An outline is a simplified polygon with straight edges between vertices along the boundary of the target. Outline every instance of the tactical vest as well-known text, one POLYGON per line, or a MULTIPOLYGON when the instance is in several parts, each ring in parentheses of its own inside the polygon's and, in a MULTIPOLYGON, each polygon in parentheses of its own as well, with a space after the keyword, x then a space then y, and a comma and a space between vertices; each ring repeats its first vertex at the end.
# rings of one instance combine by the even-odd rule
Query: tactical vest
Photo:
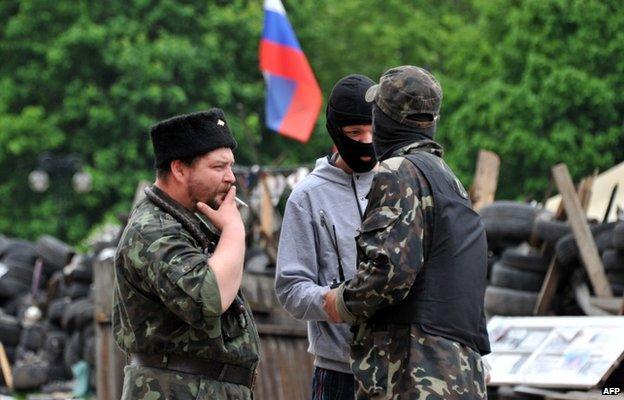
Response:
POLYGON ((485 231, 479 215, 473 210, 466 191, 450 169, 438 156, 422 151, 404 156, 421 171, 431 186, 434 205, 434 225, 429 248, 425 249, 424 264, 406 298, 400 303, 380 309, 369 321, 375 324, 400 323, 418 325, 427 333, 444 337, 462 343, 483 354, 490 351, 483 311, 487 264, 487 245, 485 231))

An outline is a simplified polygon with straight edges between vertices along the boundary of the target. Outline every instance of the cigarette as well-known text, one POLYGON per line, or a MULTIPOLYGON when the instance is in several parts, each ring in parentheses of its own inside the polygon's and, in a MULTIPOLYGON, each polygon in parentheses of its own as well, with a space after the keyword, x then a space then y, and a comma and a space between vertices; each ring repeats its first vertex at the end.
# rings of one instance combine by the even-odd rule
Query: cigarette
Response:
POLYGON ((243 201, 237 197, 235 197, 235 199, 236 203, 240 205, 241 206, 246 207, 248 208, 249 206, 243 201))

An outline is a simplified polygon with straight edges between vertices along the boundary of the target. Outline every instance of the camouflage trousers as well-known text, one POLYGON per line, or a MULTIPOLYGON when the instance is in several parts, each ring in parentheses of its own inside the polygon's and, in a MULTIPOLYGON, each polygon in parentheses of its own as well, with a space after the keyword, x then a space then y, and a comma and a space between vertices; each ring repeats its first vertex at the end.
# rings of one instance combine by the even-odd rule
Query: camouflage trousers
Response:
POLYGON ((365 325, 359 325, 359 330, 351 347, 351 364, 357 387, 356 399, 361 400, 366 399, 379 400, 383 399, 402 400, 408 399, 431 400, 478 400, 487 398, 484 369, 480 354, 466 346, 439 336, 426 334, 415 325, 388 325, 387 330, 374 331, 365 325))
POLYGON ((162 369, 131 365, 125 367, 122 400, 197 400, 201 399, 234 400, 252 400, 253 396, 251 390, 245 386, 212 380, 195 375, 180 373, 162 369))

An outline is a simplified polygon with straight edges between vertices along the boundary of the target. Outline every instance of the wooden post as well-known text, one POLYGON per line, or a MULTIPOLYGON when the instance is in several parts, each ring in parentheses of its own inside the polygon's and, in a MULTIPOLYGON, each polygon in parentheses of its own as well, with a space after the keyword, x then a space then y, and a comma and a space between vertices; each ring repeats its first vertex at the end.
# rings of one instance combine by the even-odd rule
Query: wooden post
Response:
POLYGON ((556 257, 554 255, 551 261, 540 291, 538 297, 533 314, 536 315, 548 315, 552 300, 556 292, 560 277, 560 267, 556 261, 556 257))
POLYGON ((562 200, 580 253, 581 259, 586 269, 594 290, 598 297, 612 297, 612 291, 605 274, 603 265, 588 225, 580 202, 576 193, 568 170, 566 164, 559 164, 552 168, 553 176, 556 184, 562 196, 562 200))
POLYGON ((470 192, 471 199, 473 204, 473 209, 478 210, 494 201, 498 180, 500 163, 500 159, 496 153, 484 150, 480 150, 478 157, 475 176, 470 192))
POLYGON ((266 181, 266 175, 263 175, 260 179, 261 190, 262 194, 261 201, 261 214, 260 219, 261 231, 266 237, 268 239, 272 238, 274 230, 274 209, 271 198, 270 191, 268 185, 266 181))
POLYGON ((102 251, 93 265, 94 281, 96 337, 96 384, 98 400, 116 400, 121 398, 123 383, 123 370, 126 363, 126 358, 124 354, 114 341, 111 323, 113 289, 114 283, 114 266, 113 262, 114 248, 109 248, 102 251))
POLYGON ((1 369, 7 388, 13 391, 13 380, 11 368, 8 358, 3 344, 0 341, 0 365, 1 369))
POLYGON ((597 175, 597 172, 593 175, 589 176, 582 179, 579 185, 578 195, 582 210, 586 213, 588 209, 591 197, 594 180, 597 175))
MULTIPOLYGON (((114 277, 114 259, 115 249, 111 247, 101 251, 93 265, 94 287, 94 318, 96 325, 96 387, 98 400, 117 400, 121 398, 123 386, 124 368, 127 363, 125 355, 117 345, 113 336, 111 320, 112 312, 114 277)), ((146 180, 138 183, 132 205, 132 210, 141 199, 145 198, 144 189, 150 185, 146 180)))

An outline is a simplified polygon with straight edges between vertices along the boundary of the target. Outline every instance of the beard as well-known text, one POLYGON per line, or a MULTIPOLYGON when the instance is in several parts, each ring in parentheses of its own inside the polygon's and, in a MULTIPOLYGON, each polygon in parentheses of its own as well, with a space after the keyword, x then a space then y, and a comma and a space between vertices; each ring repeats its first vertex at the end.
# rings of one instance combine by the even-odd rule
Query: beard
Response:
POLYGON ((194 206, 198 202, 202 202, 214 209, 218 209, 226 196, 231 186, 230 184, 220 184, 215 187, 207 184, 201 180, 191 177, 187 189, 188 196, 192 201, 194 206))

